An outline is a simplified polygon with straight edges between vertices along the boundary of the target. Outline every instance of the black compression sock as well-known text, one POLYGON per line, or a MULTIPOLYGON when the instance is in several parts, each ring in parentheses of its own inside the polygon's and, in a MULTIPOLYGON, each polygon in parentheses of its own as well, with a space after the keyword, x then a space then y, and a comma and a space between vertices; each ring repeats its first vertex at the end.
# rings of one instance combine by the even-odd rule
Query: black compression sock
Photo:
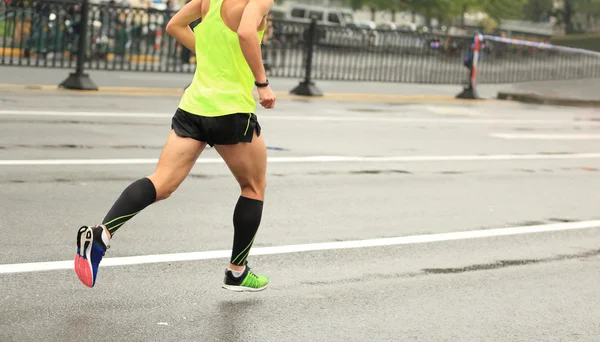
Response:
POLYGON ((103 224, 109 231, 112 237, 116 231, 120 227, 146 207, 155 202, 156 198, 156 190, 154 185, 150 179, 146 178, 142 178, 130 184, 122 193, 103 220, 103 224))
POLYGON ((263 201, 261 201, 240 196, 235 209, 233 217, 234 231, 234 239, 231 260, 231 264, 241 266, 245 264, 247 258, 253 243, 257 231, 261 222, 263 206, 263 201))

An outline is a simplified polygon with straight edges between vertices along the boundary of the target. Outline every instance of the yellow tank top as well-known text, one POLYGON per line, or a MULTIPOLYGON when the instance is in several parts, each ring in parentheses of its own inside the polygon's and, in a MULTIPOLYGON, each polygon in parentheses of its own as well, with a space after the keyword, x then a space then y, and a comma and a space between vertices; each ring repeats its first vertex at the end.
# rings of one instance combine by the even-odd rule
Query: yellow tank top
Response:
MULTIPOLYGON (((194 28, 196 51, 196 70, 191 84, 185 91, 179 105, 181 109, 195 115, 211 117, 220 116, 237 113, 253 113, 256 109, 256 103, 252 93, 254 86, 254 76, 243 55, 237 33, 228 28, 221 18, 221 6, 224 0, 211 0, 209 10, 199 25, 194 28)), ((261 42, 264 34, 264 29, 257 33, 261 42)))

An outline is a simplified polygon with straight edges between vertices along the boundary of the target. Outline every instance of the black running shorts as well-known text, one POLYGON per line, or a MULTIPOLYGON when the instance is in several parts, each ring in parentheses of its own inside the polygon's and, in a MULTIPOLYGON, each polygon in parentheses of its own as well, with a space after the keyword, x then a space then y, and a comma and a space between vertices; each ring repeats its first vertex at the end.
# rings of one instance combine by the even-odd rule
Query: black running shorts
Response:
POLYGON ((259 137, 262 130, 255 114, 251 113, 239 113, 215 117, 207 117, 192 114, 178 108, 172 119, 172 128, 177 135, 181 137, 188 137, 199 141, 206 142, 211 146, 218 145, 232 145, 241 142, 252 142, 254 130, 259 137))

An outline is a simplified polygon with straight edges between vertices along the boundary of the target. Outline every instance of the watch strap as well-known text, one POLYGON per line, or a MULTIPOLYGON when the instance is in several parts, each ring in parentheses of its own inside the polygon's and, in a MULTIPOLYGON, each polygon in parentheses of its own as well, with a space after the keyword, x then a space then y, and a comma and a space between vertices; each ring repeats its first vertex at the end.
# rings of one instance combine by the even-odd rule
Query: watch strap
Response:
POLYGON ((255 83, 254 83, 256 87, 267 87, 269 84, 269 82, 267 78, 266 82, 263 83, 255 81, 255 83))

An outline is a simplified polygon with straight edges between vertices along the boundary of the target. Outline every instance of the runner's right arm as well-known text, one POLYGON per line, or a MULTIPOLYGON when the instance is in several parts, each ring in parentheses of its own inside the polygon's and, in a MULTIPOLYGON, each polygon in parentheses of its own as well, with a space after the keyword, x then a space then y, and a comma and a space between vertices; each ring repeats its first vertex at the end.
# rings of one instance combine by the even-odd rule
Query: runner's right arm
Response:
POLYGON ((183 6, 181 10, 172 17, 166 27, 166 31, 184 46, 193 52, 195 51, 195 37, 193 31, 188 25, 198 19, 202 16, 202 0, 192 0, 192 1, 183 6))
MULTIPOLYGON (((257 32, 258 29, 270 10, 274 3, 274 0, 250 0, 244 10, 237 32, 242 52, 257 82, 262 83, 267 82, 266 72, 263 63, 260 42, 257 32)), ((266 87, 258 87, 259 103, 265 108, 269 109, 274 108, 276 97, 268 84, 266 87)))
POLYGON ((248 64, 252 71, 257 82, 264 83, 267 79, 263 64, 259 36, 258 38, 257 30, 264 19, 267 15, 274 3, 274 0, 250 0, 243 13, 237 32, 239 39, 241 49, 248 64))

